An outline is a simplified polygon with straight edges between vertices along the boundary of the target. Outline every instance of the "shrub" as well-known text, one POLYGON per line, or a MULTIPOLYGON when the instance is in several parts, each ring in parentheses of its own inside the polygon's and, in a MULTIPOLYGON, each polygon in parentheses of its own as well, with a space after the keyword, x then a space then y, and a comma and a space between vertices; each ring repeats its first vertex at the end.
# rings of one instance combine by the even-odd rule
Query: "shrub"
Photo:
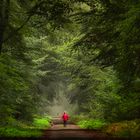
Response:
POLYGON ((105 128, 105 132, 109 134, 114 136, 125 137, 140 137, 140 119, 136 119, 138 120, 125 121, 117 123, 113 123, 109 125, 105 128))
POLYGON ((17 128, 7 127, 3 127, 1 128, 0 129, 0 136, 3 137, 38 137, 42 135, 42 132, 36 129, 27 129, 19 128, 21 129, 17 128))
POLYGON ((50 127, 51 118, 47 116, 48 117, 40 118, 35 118, 33 122, 33 125, 38 128, 42 129, 45 128, 43 129, 50 127))
POLYGON ((78 122, 78 124, 81 128, 92 129, 100 129, 104 126, 106 125, 105 121, 96 119, 97 120, 90 119, 88 120, 83 120, 78 122))

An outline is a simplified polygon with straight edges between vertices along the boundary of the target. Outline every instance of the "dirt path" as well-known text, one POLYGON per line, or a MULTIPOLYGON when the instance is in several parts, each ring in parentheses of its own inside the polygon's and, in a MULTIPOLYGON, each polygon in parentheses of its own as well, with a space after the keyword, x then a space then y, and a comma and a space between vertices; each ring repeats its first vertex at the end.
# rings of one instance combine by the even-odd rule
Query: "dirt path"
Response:
POLYGON ((86 140, 96 138, 100 139, 106 137, 105 135, 100 132, 94 131, 92 129, 92 131, 81 129, 76 125, 72 124, 72 122, 68 122, 67 126, 65 127, 63 126, 62 121, 60 118, 54 118, 53 120, 53 124, 51 128, 45 131, 44 136, 45 137, 48 139, 55 139, 59 140, 59 139, 61 140, 62 139, 66 140, 71 139, 75 140, 73 139, 79 140, 77 139, 82 139, 86 140))
POLYGON ((45 131, 44 136, 45 137, 48 139, 58 139, 56 140, 62 139, 66 139, 64 140, 71 139, 76 139, 76 140, 80 139, 84 139, 84 140, 96 138, 100 139, 106 137, 106 135, 101 133, 101 132, 93 130, 89 131, 91 130, 86 130, 82 129, 76 125, 72 124, 72 122, 68 122, 67 126, 65 127, 63 126, 62 121, 60 118, 54 118, 53 120, 53 124, 51 128, 45 131))
POLYGON ((94 130, 88 130, 79 128, 78 126, 73 124, 70 121, 65 128, 62 123, 62 122, 63 121, 58 118, 54 118, 53 120, 53 124, 51 128, 47 130, 45 130, 44 135, 43 137, 47 139, 45 140, 126 140, 123 138, 124 139, 120 138, 116 138, 110 137, 100 131, 94 130))
POLYGON ((69 122, 65 128, 62 123, 62 122, 63 121, 58 118, 54 118, 53 120, 53 124, 51 128, 46 130, 43 130, 44 135, 42 137, 34 138, 0 138, 0 140, 128 140, 124 138, 116 138, 110 137, 100 131, 95 130, 91 130, 83 129, 80 128, 76 125, 72 124, 72 122, 69 122))
POLYGON ((95 138, 98 139, 102 139, 106 137, 106 135, 101 133, 101 132, 93 130, 89 131, 91 130, 86 131, 88 130, 81 129, 77 126, 72 124, 68 124, 65 128, 62 124, 56 124, 58 125, 53 125, 50 129, 45 131, 45 133, 44 137, 46 137, 48 139, 66 139, 64 140, 69 139, 74 139, 79 140, 77 139, 82 139, 86 140, 95 138))
POLYGON ((64 128, 63 124, 56 124, 58 125, 54 125, 48 130, 70 130, 68 129, 76 130, 81 128, 73 124, 69 124, 65 127, 64 128))
MULTIPOLYGON (((116 138, 110 137, 105 134, 102 133, 102 132, 95 130, 89 130, 81 129, 77 126, 73 124, 68 124, 67 127, 65 127, 61 124, 57 124, 53 125, 50 129, 44 130, 43 129, 44 135, 42 137, 34 138, 0 138, 0 140, 129 140, 129 139, 121 138, 116 138)), ((132 139, 130 139, 130 140, 134 140, 132 139)))

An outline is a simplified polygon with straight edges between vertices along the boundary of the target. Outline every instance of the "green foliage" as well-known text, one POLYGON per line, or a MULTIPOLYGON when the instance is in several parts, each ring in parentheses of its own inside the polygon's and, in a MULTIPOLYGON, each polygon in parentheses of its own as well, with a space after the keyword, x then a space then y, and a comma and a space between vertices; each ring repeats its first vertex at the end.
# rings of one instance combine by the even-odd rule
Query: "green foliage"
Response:
POLYGON ((33 125, 38 128, 45 129, 49 127, 50 127, 50 123, 51 121, 50 117, 46 117, 42 118, 34 118, 33 125))
POLYGON ((78 114, 74 114, 76 115, 72 115, 70 119, 72 120, 70 121, 77 123, 82 120, 87 120, 88 119, 88 115, 86 116, 87 115, 78 114))
MULTIPOLYGON (((13 118, 18 119, 23 119, 27 117, 28 119, 26 120, 30 120, 31 115, 32 117, 32 112, 28 111, 31 109, 31 105, 34 104, 30 88, 30 84, 31 84, 27 77, 30 76, 25 69, 26 69, 26 67, 23 62, 18 62, 11 57, 7 55, 1 55, 0 58, 0 74, 1 72, 0 79, 0 87, 1 91, 0 96, 1 94, 0 103, 1 101, 0 112, 1 113, 0 117, 2 121, 1 124, 5 124, 7 119, 13 118), (24 107, 24 110, 20 108, 24 107), (27 114, 25 113, 30 112, 27 114)), ((33 112, 33 109, 32 110, 33 112)))
POLYGON ((134 91, 132 82, 133 82, 139 78, 139 52, 139 43, 138 39, 140 32, 138 25, 138 22, 140 18, 139 9, 140 2, 126 1, 121 0, 119 1, 93 1, 93 3, 90 3, 91 9, 89 12, 85 13, 81 13, 81 16, 78 17, 82 19, 80 23, 83 23, 84 30, 85 28, 84 33, 86 32, 85 36, 77 43, 77 48, 83 52, 85 54, 91 55, 91 60, 92 62, 105 67, 109 66, 113 66, 114 68, 117 72, 118 76, 121 81, 123 86, 122 88, 128 92, 133 89, 134 91), (98 50, 98 54, 94 55, 94 54, 98 50))
POLYGON ((51 118, 48 116, 46 117, 34 118, 32 123, 27 122, 23 122, 15 120, 11 118, 11 121, 10 118, 7 122, 7 126, 0 127, 0 136, 3 137, 41 137, 43 134, 42 129, 46 129, 46 128, 50 127, 51 118))
MULTIPOLYGON (((83 114, 83 116, 73 118, 76 122, 81 117, 82 120, 89 117, 93 119, 79 122, 81 126, 89 129, 96 128, 101 128, 104 124, 103 120, 111 122, 123 120, 130 120, 139 118, 140 98, 140 60, 140 44, 139 40, 140 36, 140 30, 139 26, 140 16, 140 2, 131 0, 127 1, 121 0, 85 0, 87 1, 77 0, 73 1, 67 0, 25 0, 21 1, 17 0, 4 0, 0 2, 0 34, 0 126, 8 126, 8 128, 1 129, 1 133, 5 130, 9 136, 12 134, 27 135, 24 129, 22 133, 19 126, 29 128, 20 122, 22 121, 31 124, 33 121, 34 127, 44 128, 49 127, 49 118, 37 118, 33 120, 35 115, 44 115, 48 111, 48 107, 57 95, 62 84, 65 88, 62 92, 70 99, 70 103, 78 105, 77 114, 83 114), (18 129, 14 127, 19 127, 19 131, 18 129)), ((127 129, 119 135, 129 135, 130 129, 127 129)), ((137 125, 133 125, 132 130, 137 129, 137 125)))
MULTIPOLYGON (((74 96, 80 103, 80 107, 82 107, 82 111, 88 112, 93 117, 102 118, 112 121, 116 120, 121 120, 139 118, 139 108, 140 104, 138 102, 140 101, 139 90, 135 85, 139 79, 139 43, 138 38, 140 34, 139 26, 138 22, 140 18, 139 9, 140 2, 128 1, 96 1, 87 1, 88 5, 90 6, 90 10, 87 12, 81 12, 75 16, 75 20, 81 23, 83 28, 82 32, 84 35, 79 41, 78 40, 72 48, 80 52, 80 62, 73 65, 73 67, 77 66, 77 71, 74 73, 76 86, 80 89, 74 96)), ((79 60, 78 56, 76 60, 79 60)))
POLYGON ((117 123, 113 123, 104 128, 104 130, 107 134, 115 136, 124 137, 130 137, 128 138, 132 137, 130 138, 140 137, 140 121, 138 118, 137 120, 125 121, 117 123))
POLYGON ((102 120, 99 120, 95 119, 97 120, 91 119, 87 119, 89 120, 82 120, 78 122, 78 124, 81 128, 90 129, 100 129, 104 127, 107 123, 102 120))
POLYGON ((3 137, 38 137, 42 136, 42 132, 36 129, 29 129, 25 128, 27 129, 19 128, 5 127, 1 127, 0 130, 0 136, 3 137))

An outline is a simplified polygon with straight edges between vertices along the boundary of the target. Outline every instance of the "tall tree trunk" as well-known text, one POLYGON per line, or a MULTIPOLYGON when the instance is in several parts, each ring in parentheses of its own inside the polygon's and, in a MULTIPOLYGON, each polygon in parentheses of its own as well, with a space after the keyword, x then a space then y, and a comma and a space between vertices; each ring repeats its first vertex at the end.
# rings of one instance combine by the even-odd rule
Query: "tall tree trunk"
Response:
POLYGON ((0 54, 1 54, 3 46, 4 35, 6 30, 6 28, 8 24, 9 12, 10 0, 0 0, 0 54))
POLYGON ((4 29, 4 0, 1 0, 0 3, 0 55, 2 51, 2 43, 3 45, 2 41, 3 43, 4 29))

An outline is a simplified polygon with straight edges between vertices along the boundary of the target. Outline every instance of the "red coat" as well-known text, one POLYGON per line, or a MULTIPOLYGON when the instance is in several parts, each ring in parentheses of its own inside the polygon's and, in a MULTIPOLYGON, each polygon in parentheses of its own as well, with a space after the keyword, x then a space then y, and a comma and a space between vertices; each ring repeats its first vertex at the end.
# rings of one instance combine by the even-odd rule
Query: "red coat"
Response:
POLYGON ((63 121, 67 121, 69 118, 68 114, 64 113, 62 117, 63 121))

